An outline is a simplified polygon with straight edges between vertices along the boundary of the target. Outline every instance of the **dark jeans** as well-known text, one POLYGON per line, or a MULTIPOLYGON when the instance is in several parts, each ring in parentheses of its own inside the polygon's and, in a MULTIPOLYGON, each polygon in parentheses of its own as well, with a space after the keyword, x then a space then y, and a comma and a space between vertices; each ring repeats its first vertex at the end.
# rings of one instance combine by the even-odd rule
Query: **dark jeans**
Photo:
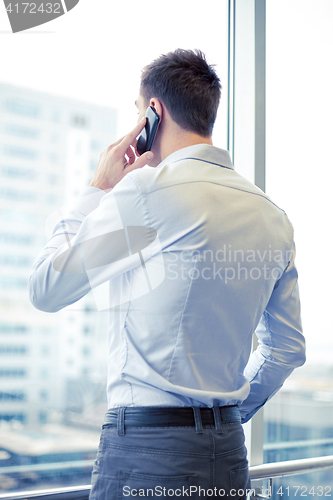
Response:
POLYGON ((204 499, 213 498, 226 498, 238 500, 246 497, 246 491, 251 489, 242 425, 236 422, 222 424, 222 433, 217 433, 214 426, 204 426, 202 433, 197 433, 195 426, 169 427, 127 427, 124 435, 119 435, 117 427, 103 427, 99 447, 92 474, 92 488, 89 500, 123 500, 127 498, 146 498, 150 499, 179 498, 204 499))

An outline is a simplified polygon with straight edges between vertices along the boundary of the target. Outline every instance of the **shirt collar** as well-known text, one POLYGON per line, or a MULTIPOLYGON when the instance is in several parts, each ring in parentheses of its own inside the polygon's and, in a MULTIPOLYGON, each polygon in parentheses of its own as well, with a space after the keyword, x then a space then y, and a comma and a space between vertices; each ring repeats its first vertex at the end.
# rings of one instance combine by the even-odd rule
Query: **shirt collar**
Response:
POLYGON ((228 168, 233 169, 233 167, 230 156, 229 151, 221 149, 209 144, 197 144, 195 145, 189 146, 176 151, 171 154, 160 163, 156 168, 159 168, 171 163, 175 163, 181 160, 188 159, 196 159, 200 160, 228 168))

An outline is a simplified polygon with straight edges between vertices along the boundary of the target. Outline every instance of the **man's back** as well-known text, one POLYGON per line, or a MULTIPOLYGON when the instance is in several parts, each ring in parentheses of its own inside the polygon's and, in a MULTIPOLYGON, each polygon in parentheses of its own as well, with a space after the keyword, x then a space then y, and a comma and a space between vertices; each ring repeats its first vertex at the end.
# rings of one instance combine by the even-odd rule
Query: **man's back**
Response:
MULTIPOLYGON (((31 300, 38 308, 56 311, 85 295, 93 285, 109 281, 110 307, 108 377, 108 408, 128 406, 206 406, 240 404, 243 421, 248 420, 281 385, 294 368, 304 362, 304 340, 301 330, 297 274, 294 264, 293 229, 286 215, 264 193, 233 170, 228 152, 209 145, 196 145, 175 152, 157 167, 144 167, 125 176, 109 194, 98 192, 99 207, 92 205, 83 217, 81 207, 88 206, 89 191, 82 197, 66 223, 62 221, 55 229, 54 235, 37 260, 31 280, 31 300), (85 255, 73 251, 92 236, 116 233, 120 227, 145 227, 156 234, 154 249, 158 240, 158 259, 152 258, 143 265, 137 254, 111 263, 80 274, 61 272, 56 268, 54 256, 68 255, 64 263, 85 255), (80 230, 68 250, 59 245, 81 224, 80 230), (252 335, 256 329, 261 344, 250 360, 252 335), (60 248, 51 259, 49 254, 55 246, 60 248)), ((108 253, 109 249, 99 245, 94 252, 95 263, 100 261, 100 254, 108 253)))
MULTIPOLYGON (((241 403, 249 394, 249 384, 243 373, 250 354, 253 333, 268 303, 274 288, 293 257, 293 230, 287 216, 258 189, 234 171, 227 152, 209 145, 198 145, 176 152, 157 168, 146 167, 130 174, 117 185, 113 192, 124 226, 147 226, 156 230, 162 250, 165 278, 157 287, 131 301, 131 290, 139 289, 143 270, 137 267, 111 281, 111 295, 114 299, 119 292, 129 300, 110 316, 109 347, 109 372, 108 391, 109 407, 154 405, 185 406, 241 403)), ((272 336, 271 345, 287 335, 293 337, 295 342, 301 341, 299 310, 294 311, 292 301, 290 307, 291 320, 286 311, 280 321, 289 325, 272 336)), ((264 362, 260 359, 252 369, 256 371, 264 362)), ((153 281, 155 272, 148 269, 148 276, 153 281)), ((272 322, 277 311, 271 305, 272 322)), ((297 287, 295 270, 293 287, 297 287)))
POLYGON ((304 339, 301 332, 300 309, 294 254, 293 231, 286 215, 259 190, 233 170, 228 152, 212 147, 212 132, 221 95, 221 83, 201 52, 178 50, 161 56, 143 69, 137 105, 139 113, 138 124, 128 135, 103 150, 93 179, 66 217, 57 224, 51 239, 36 261, 30 281, 30 299, 37 308, 54 312, 78 300, 91 290, 110 313, 108 360, 108 405, 99 448, 92 475, 91 499, 122 498, 133 485, 133 496, 137 496, 139 484, 146 488, 165 486, 187 497, 188 485, 196 493, 204 487, 203 497, 226 496, 243 499, 250 484, 242 426, 280 387, 293 370, 304 362, 304 339), (159 125, 151 149, 138 156, 136 139, 145 126, 147 134, 151 127, 145 116, 151 107, 159 118, 159 125), (259 338, 259 346, 250 357, 252 335, 255 330, 259 338), (106 283, 109 287, 107 301, 99 293, 106 283))

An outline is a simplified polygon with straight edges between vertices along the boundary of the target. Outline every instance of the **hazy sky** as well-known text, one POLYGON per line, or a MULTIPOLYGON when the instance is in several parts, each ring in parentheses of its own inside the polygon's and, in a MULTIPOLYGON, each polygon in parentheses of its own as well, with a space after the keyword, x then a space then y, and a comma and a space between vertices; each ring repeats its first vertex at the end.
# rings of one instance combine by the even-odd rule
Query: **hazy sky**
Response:
POLYGON ((267 122, 266 145, 267 193, 287 212, 294 226, 301 297, 304 332, 308 342, 308 359, 332 364, 331 357, 333 346, 333 328, 330 312, 333 294, 331 288, 333 273, 330 263, 332 251, 331 221, 333 212, 332 207, 333 163, 331 149, 333 130, 332 122, 333 108, 333 74, 331 61, 333 50, 333 2, 329 0, 267 0, 267 122))
MULTIPOLYGON (((215 64, 224 88, 224 106, 227 95, 227 0, 208 0, 211 9, 204 8, 203 2, 199 0, 170 0, 165 4, 150 0, 139 2, 135 0, 120 1, 100 0, 80 0, 79 4, 65 15, 51 22, 21 33, 9 34, 10 27, 3 3, 0 3, 0 27, 1 61, 0 80, 96 103, 121 109, 119 128, 121 134, 126 133, 136 122, 136 112, 134 104, 138 93, 141 69, 159 55, 179 47, 184 48, 199 48, 205 52, 210 63, 215 64)), ((225 124, 218 123, 218 128, 225 136, 225 124)))

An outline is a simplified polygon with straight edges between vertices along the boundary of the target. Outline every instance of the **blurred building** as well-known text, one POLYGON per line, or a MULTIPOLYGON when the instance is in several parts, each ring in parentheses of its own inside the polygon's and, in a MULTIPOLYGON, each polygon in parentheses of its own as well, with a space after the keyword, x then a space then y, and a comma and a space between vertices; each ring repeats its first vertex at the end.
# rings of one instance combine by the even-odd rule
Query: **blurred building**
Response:
POLYGON ((22 424, 10 422, 1 422, 0 427, 0 494, 9 490, 27 490, 41 488, 59 487, 90 483, 93 461, 96 457, 96 451, 101 433, 55 424, 49 424, 41 425, 39 429, 29 430, 22 424))
POLYGON ((106 365, 104 361, 107 317, 107 313, 97 313, 91 293, 77 303, 56 314, 43 313, 34 309, 28 299, 27 285, 33 263, 50 235, 53 224, 59 216, 59 208, 69 203, 90 181, 96 168, 100 154, 115 139, 117 118, 115 110, 66 98, 41 93, 5 84, 0 84, 0 420, 9 421, 15 420, 30 426, 37 426, 44 423, 62 421, 67 410, 81 412, 90 404, 95 404, 97 394, 100 401, 100 391, 96 391, 96 384, 105 385, 106 365), (84 397, 79 396, 75 384, 84 392, 84 397))
MULTIPOLYGON (((284 387, 265 405, 264 434, 264 463, 271 463, 333 455, 333 383, 331 366, 308 364, 301 368, 294 376, 287 380, 284 387)), ((333 474, 331 469, 277 478, 273 481, 272 500, 280 500, 282 490, 286 495, 289 487, 290 495, 294 498, 300 498, 305 496, 304 491, 313 496, 317 492, 319 498, 321 490, 327 495, 331 492, 333 474)))

